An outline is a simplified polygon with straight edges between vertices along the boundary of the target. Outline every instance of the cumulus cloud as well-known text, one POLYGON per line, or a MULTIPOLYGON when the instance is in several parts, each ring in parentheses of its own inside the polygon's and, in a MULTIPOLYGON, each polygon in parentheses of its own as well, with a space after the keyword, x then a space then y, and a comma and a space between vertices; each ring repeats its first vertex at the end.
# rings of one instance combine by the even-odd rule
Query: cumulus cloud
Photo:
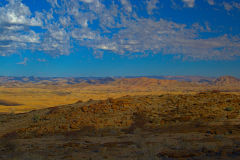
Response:
POLYGON ((41 26, 41 21, 35 18, 31 18, 31 13, 28 7, 23 4, 19 1, 15 0, 11 0, 5 7, 1 7, 0 10, 0 20, 1 24, 3 24, 15 26, 19 25, 32 26, 41 26))
POLYGON ((195 4, 195 0, 182 0, 188 7, 193 8, 195 4))
MULTIPOLYGON (((138 8, 131 0, 124 0, 108 1, 107 5, 101 0, 46 0, 53 7, 49 10, 33 14, 26 5, 19 0, 9 0, 9 3, 0 8, 0 55, 5 55, 17 52, 19 50, 41 51, 56 56, 69 54, 81 46, 91 48, 95 54, 100 54, 108 52, 112 52, 116 54, 125 55, 130 55, 139 54, 146 55, 146 53, 157 54, 167 54, 180 55, 181 57, 193 59, 230 59, 240 55, 240 37, 237 35, 233 36, 225 34, 206 38, 201 37, 200 34, 213 31, 208 23, 202 25, 196 23, 189 26, 164 19, 158 19, 154 18, 154 9, 157 9, 157 4, 160 0, 146 0, 142 3, 142 7, 138 8), (147 17, 142 16, 138 13, 144 10, 149 15, 147 17), (36 31, 36 27, 40 28, 40 32, 36 31)), ((182 0, 187 7, 194 7, 196 1, 192 0, 182 0)), ((231 6, 237 8, 239 4, 231 3, 231 6)), ((208 4, 213 4, 214 0, 208 0, 208 4)))
POLYGON ((31 27, 35 27, 43 25, 39 17, 37 16, 33 17, 28 7, 26 6, 18 0, 9 0, 8 4, 2 7, 0 7, 0 35, 1 33, 0 42, 0 55, 7 55, 16 52, 17 49, 27 49, 39 42, 39 35, 32 30, 31 31, 31 27))
POLYGON ((66 31, 66 30, 57 26, 49 26, 48 29, 47 33, 45 33, 44 37, 40 45, 41 47, 37 49, 39 50, 48 53, 54 56, 61 55, 66 55, 70 53, 70 44, 69 39, 70 39, 69 35, 66 31))
POLYGON ((113 38, 111 40, 99 42, 98 45, 94 45, 88 44, 92 47, 96 49, 107 50, 121 54, 132 53, 140 53, 151 52, 155 54, 161 53, 166 54, 178 54, 189 58, 198 59, 211 59, 220 58, 218 59, 239 55, 239 39, 229 38, 231 37, 224 36, 208 39, 197 39, 198 36, 195 32, 195 30, 187 29, 185 25, 178 24, 173 22, 162 20, 156 22, 152 20, 146 19, 142 19, 137 22, 133 23, 129 23, 127 29, 121 30, 118 34, 114 34, 113 38), (236 43, 232 41, 237 40, 236 43), (230 55, 224 55, 228 53, 230 55))

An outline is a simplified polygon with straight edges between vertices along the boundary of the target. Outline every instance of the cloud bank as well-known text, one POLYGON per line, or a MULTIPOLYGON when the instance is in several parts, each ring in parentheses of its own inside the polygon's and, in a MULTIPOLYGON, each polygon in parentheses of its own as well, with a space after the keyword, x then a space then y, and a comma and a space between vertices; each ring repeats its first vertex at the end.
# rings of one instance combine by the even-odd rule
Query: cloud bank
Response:
MULTIPOLYGON (((154 11, 159 10, 158 5, 162 2, 158 0, 147 0, 139 2, 143 4, 136 5, 135 1, 123 0, 108 1, 108 2, 100 0, 46 0, 51 5, 51 9, 40 12, 31 13, 30 9, 20 0, 9 0, 5 6, 0 7, 0 54, 1 56, 17 53, 22 50, 31 50, 32 52, 39 51, 56 56, 69 54, 76 51, 78 47, 87 47, 93 50, 96 55, 109 52, 122 55, 170 54, 179 56, 183 58, 198 59, 230 59, 240 56, 240 37, 229 34, 220 35, 208 38, 200 38, 201 33, 211 32, 211 28, 194 24, 190 27, 186 25, 163 19, 156 19, 154 16, 154 11), (142 16, 139 12, 146 12, 146 16, 142 16)), ((182 0, 186 7, 193 8, 195 5, 195 0, 182 0)), ((211 5, 215 4, 213 0, 206 1, 211 5)), ((236 8, 238 4, 230 3, 236 8)), ((230 9, 229 7, 223 7, 230 9)))

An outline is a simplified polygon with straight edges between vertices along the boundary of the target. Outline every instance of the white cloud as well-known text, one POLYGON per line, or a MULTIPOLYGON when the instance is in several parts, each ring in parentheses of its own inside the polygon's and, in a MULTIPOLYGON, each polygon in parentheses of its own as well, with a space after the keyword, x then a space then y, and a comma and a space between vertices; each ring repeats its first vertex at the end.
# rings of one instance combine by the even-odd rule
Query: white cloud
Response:
POLYGON ((69 34, 63 29, 52 27, 54 28, 49 29, 47 33, 45 33, 44 37, 40 45, 41 47, 38 48, 38 50, 48 53, 54 56, 62 55, 66 55, 70 54, 70 48, 71 48, 69 40, 69 34))
POLYGON ((38 13, 37 16, 33 17, 28 7, 26 6, 18 0, 10 0, 8 4, 2 7, 0 7, 0 35, 1 33, 0 40, 0 55, 7 55, 16 52, 17 49, 27 49, 39 42, 40 38, 39 35, 32 30, 30 28, 34 26, 36 27, 36 26, 40 27, 42 24, 42 22, 39 17, 38 13))
POLYGON ((106 44, 103 43, 99 45, 96 46, 97 49, 107 50, 111 51, 116 52, 118 48, 118 46, 115 42, 111 42, 109 43, 104 43, 106 44))
POLYGON ((100 38, 97 33, 92 31, 88 29, 77 29, 73 30, 71 34, 72 38, 73 38, 80 41, 81 39, 81 41, 88 40, 99 40, 100 38))
POLYGON ((26 65, 28 61, 28 58, 25 57, 23 61, 16 64, 25 65, 26 65))
POLYGON ((52 7, 59 7, 58 2, 58 0, 48 0, 46 1, 50 3, 52 7))
POLYGON ((233 6, 238 9, 240 9, 240 2, 236 3, 238 2, 233 2, 233 6))
MULTIPOLYGON (((119 33, 114 35, 113 38, 107 41, 102 41, 103 43, 96 46, 92 45, 93 48, 105 50, 110 50, 117 53, 121 54, 132 53, 136 53, 151 52, 155 54, 161 53, 166 54, 179 54, 183 56, 195 59, 218 59, 235 56, 233 55, 239 55, 238 50, 240 46, 238 42, 234 42, 234 39, 226 36, 213 38, 209 39, 198 39, 194 29, 188 29, 183 25, 163 20, 157 21, 146 19, 139 19, 137 23, 129 22, 126 29, 120 31, 119 33)), ((239 38, 236 39, 239 40, 239 38)))
POLYGON ((188 7, 193 8, 195 4, 195 0, 182 0, 188 7))
POLYGON ((65 27, 69 26, 71 22, 70 17, 60 17, 59 20, 61 25, 65 27))
POLYGON ((235 9, 240 10, 240 2, 231 1, 229 2, 230 1, 226 2, 226 1, 222 3, 223 6, 226 11, 230 11, 235 9))
POLYGON ((42 23, 41 22, 39 19, 31 17, 31 13, 28 7, 23 4, 19 1, 15 0, 11 0, 9 4, 4 7, 1 7, 0 10, 0 24, 3 25, 3 24, 10 25, 18 25, 35 26, 41 26, 42 23))
POLYGON ((160 1, 156 0, 148 0, 147 3, 147 10, 148 14, 151 14, 149 15, 153 14, 153 10, 157 8, 157 3, 160 1))
POLYGON ((48 60, 39 58, 36 60, 39 62, 46 62, 48 60))
POLYGON ((95 1, 93 0, 79 0, 86 3, 93 3, 95 1))
MULTIPOLYGON (((167 20, 154 18, 155 10, 160 0, 145 0, 141 9, 149 14, 148 18, 139 15, 133 2, 129 0, 118 0, 119 3, 109 2, 108 6, 104 6, 104 1, 96 0, 47 0, 52 5, 52 9, 39 13, 32 14, 28 7, 19 0, 11 0, 8 4, 0 8, 0 55, 5 55, 15 53, 19 50, 26 50, 41 51, 56 56, 70 54, 72 50, 82 46, 91 48, 95 54, 106 52, 112 52, 116 54, 126 55, 139 54, 145 55, 150 53, 155 54, 166 54, 181 55, 181 57, 196 59, 230 59, 240 55, 240 36, 221 35, 209 38, 199 38, 199 35, 204 32, 212 32, 211 25, 206 22, 203 26, 198 23, 188 25, 177 23, 167 20), (33 26, 42 28, 41 33, 37 33, 33 26)), ((196 1, 192 0, 182 0, 187 7, 194 7, 196 1)), ((228 3, 233 7, 240 8, 238 3, 228 3)), ((208 0, 208 4, 212 5, 214 1, 208 0)))
POLYGON ((215 4, 214 0, 207 0, 208 4, 210 5, 214 5, 215 4))
POLYGON ((123 5, 124 9, 128 12, 132 12, 132 7, 131 3, 127 0, 120 0, 122 5, 123 5))
POLYGON ((224 2, 223 1, 223 5, 225 9, 225 10, 229 11, 233 9, 233 7, 230 3, 224 2))

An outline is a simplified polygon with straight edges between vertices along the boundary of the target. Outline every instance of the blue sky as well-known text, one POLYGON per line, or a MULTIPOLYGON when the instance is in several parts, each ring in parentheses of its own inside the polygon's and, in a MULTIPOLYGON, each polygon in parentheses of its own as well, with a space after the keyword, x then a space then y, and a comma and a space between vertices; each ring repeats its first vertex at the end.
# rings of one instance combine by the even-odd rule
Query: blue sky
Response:
POLYGON ((240 77, 240 1, 234 0, 170 0, 166 1, 158 0, 114 0, 110 1, 102 0, 0 0, 0 75, 8 76, 127 76, 162 75, 193 75, 212 76, 231 75, 240 77))

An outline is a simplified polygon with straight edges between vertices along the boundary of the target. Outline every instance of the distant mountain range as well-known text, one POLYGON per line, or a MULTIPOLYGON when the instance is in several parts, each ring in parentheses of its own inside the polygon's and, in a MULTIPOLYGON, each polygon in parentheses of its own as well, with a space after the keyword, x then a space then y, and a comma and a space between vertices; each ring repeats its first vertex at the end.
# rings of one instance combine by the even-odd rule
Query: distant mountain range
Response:
POLYGON ((84 83, 93 84, 97 84, 95 83, 104 84, 115 80, 113 78, 105 77, 107 78, 97 77, 78 77, 74 78, 70 77, 32 77, 34 76, 28 77, 12 77, 0 76, 0 84, 13 83, 39 83, 48 84, 46 83, 57 84, 61 83, 72 84, 84 83))
POLYGON ((142 76, 136 77, 12 77, 0 76, 0 85, 9 86, 7 87, 16 86, 20 86, 24 84, 30 84, 34 85, 36 84, 48 86, 46 85, 50 85, 54 86, 61 85, 76 85, 84 87, 89 86, 99 85, 118 88, 128 88, 126 89, 144 88, 153 89, 161 87, 170 88, 179 87, 192 88, 196 87, 200 88, 202 87, 207 88, 207 86, 224 87, 233 87, 230 89, 240 89, 240 79, 230 76, 224 76, 216 78, 212 77, 192 76, 150 76, 140 77, 142 76))
POLYGON ((210 82, 216 79, 217 78, 212 77, 194 76, 136 76, 116 77, 36 77, 32 76, 28 77, 20 77, 4 76, 0 76, 0 83, 13 82, 27 82, 37 83, 43 81, 48 81, 55 82, 64 81, 67 83, 79 83, 83 82, 92 83, 107 83, 115 80, 116 79, 122 79, 126 78, 127 79, 140 78, 144 77, 153 79, 172 80, 182 81, 191 82, 210 82))
MULTIPOLYGON (((146 76, 144 77, 158 79, 173 80, 181 81, 192 82, 208 82, 216 79, 215 77, 211 77, 197 76, 146 76)), ((124 77, 127 78, 140 78, 138 77, 124 77)))

